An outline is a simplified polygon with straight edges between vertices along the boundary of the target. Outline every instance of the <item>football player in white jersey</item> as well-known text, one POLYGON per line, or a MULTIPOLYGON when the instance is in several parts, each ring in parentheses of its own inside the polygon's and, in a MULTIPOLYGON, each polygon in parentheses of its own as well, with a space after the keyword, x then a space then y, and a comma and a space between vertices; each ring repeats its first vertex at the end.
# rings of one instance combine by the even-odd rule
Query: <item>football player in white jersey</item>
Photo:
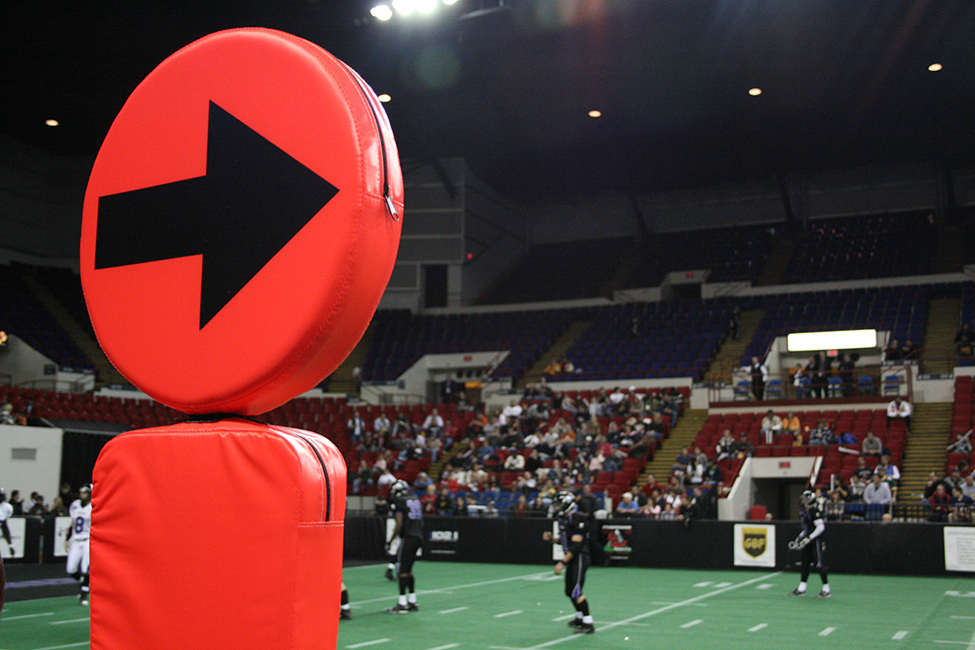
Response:
POLYGON ((71 523, 66 544, 68 552, 67 565, 66 569, 68 574, 81 582, 80 591, 80 604, 89 605, 89 538, 91 523, 91 486, 85 485, 79 489, 79 499, 72 502, 69 508, 71 523))
POLYGON ((14 511, 12 505, 8 503, 6 493, 0 487, 0 535, 9 547, 11 558, 16 553, 12 543, 12 538, 8 527, 7 520, 12 516, 14 511))

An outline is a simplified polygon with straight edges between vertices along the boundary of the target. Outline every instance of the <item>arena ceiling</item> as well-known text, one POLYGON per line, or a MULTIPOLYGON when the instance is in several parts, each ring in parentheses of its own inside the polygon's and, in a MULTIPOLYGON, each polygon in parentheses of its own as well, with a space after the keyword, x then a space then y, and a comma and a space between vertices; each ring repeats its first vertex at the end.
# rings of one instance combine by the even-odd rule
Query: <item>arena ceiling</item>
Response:
POLYGON ((460 0, 433 15, 378 21, 369 16, 370 0, 178 0, 156 3, 133 0, 41 1, 7 0, 0 9, 0 132, 55 154, 93 155, 129 92, 167 55, 208 32, 239 26, 262 26, 285 30, 319 44, 355 68, 378 92, 391 95, 387 108, 403 158, 464 157, 479 176, 510 197, 525 200, 566 199, 605 191, 648 192, 881 162, 922 161, 944 168, 975 163, 975 1, 959 0, 460 0))

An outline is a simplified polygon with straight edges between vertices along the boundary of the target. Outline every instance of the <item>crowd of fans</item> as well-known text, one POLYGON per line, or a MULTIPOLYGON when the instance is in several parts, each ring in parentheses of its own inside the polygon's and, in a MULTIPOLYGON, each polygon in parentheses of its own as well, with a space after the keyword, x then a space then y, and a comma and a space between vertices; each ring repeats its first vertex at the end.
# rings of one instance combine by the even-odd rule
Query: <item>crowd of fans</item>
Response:
MULTIPOLYGON (((381 416, 370 424, 356 414, 346 423, 360 460, 351 478, 351 493, 363 494, 373 485, 379 493, 398 478, 409 479, 415 491, 422 493, 425 511, 431 514, 474 514, 488 516, 529 516, 547 513, 553 497, 562 489, 573 488, 595 492, 607 491, 622 501, 648 460, 653 458, 686 406, 684 393, 675 388, 652 392, 620 387, 580 393, 554 393, 544 380, 528 386, 525 392, 501 409, 472 408, 463 430, 446 429, 436 408, 421 423, 401 414, 391 423, 381 416), (437 483, 425 470, 445 452, 451 452, 437 483), (604 479, 624 474, 625 483, 607 483, 604 479), (407 470, 411 460, 421 469, 412 477, 407 470), (370 452, 376 460, 368 463, 370 452)), ((665 518, 690 506, 661 489, 660 510, 665 518)), ((638 495, 630 492, 629 499, 643 509, 650 497, 649 490, 638 495)), ((698 487, 705 487, 704 472, 698 472, 698 487)))
POLYGON ((48 502, 44 496, 35 491, 30 494, 29 498, 24 499, 19 489, 11 489, 7 501, 12 509, 12 516, 38 516, 44 518, 52 518, 58 516, 68 516, 68 509, 70 505, 78 496, 68 483, 63 483, 60 488, 59 493, 52 501, 48 502))
POLYGON ((22 409, 17 410, 10 401, 5 401, 0 407, 0 424, 27 426, 32 415, 33 409, 33 403, 29 401, 25 403, 22 409))

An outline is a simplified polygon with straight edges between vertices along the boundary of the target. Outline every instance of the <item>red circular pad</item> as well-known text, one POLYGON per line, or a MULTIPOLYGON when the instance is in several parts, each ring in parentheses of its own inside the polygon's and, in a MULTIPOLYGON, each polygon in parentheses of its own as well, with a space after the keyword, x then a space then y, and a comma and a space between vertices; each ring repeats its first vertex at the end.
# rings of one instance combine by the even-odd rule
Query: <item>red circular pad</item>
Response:
POLYGON ((344 360, 364 333, 390 277, 398 248, 403 207, 402 173, 387 118, 373 92, 351 69, 314 44, 278 31, 243 29, 216 33, 188 45, 159 65, 132 93, 114 122, 97 156, 85 196, 81 244, 81 276, 90 316, 101 346, 117 369, 136 386, 159 401, 184 412, 257 414, 272 409, 316 385, 344 360))

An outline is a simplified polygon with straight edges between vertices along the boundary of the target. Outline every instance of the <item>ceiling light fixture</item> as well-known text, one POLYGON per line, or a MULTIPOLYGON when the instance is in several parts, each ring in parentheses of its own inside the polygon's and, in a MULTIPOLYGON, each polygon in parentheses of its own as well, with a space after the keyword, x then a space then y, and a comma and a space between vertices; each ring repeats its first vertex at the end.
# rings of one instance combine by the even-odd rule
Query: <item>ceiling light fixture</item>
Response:
POLYGON ((934 63, 928 66, 928 70, 932 72, 936 72, 942 70, 943 66, 939 63, 934 63))
POLYGON ((59 126, 59 121, 54 119, 49 119, 45 121, 45 124, 50 127, 55 127, 59 126))
POLYGON ((588 113, 589 117, 594 118, 596 118, 601 117, 602 113, 598 110, 590 110, 588 113))
POLYGON ((387 4, 383 4, 375 6, 371 9, 370 14, 377 19, 381 21, 387 21, 391 19, 393 15, 392 9, 387 4))
POLYGON ((754 96, 758 96, 762 94, 762 90, 761 89, 756 87, 757 88, 751 88, 748 92, 749 95, 754 96))
POLYGON ((412 14, 416 7, 416 0, 393 0, 392 6, 395 11, 402 15, 408 15, 412 14))
POLYGON ((377 97, 379 101, 383 103, 387 103, 391 101, 391 96, 387 94, 383 93, 385 94, 381 94, 377 97))

